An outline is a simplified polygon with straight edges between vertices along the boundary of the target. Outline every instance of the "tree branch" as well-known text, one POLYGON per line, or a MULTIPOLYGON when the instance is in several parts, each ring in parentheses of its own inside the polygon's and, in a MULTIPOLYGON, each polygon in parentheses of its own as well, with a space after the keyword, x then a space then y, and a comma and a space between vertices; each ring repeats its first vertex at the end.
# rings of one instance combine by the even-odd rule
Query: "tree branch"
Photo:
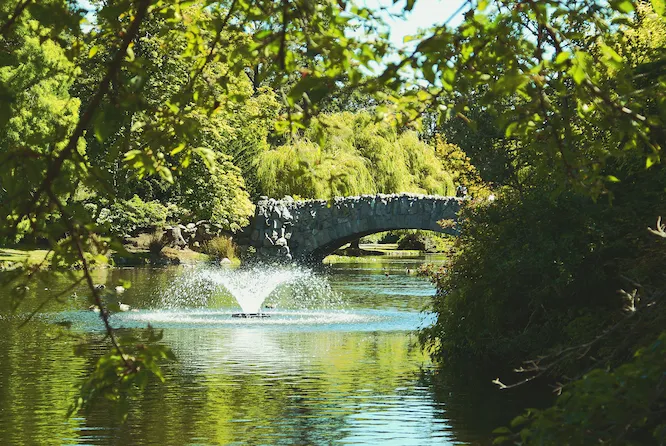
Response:
POLYGON ((108 311, 102 301, 99 291, 95 286, 81 241, 81 237, 77 228, 76 228, 61 202, 49 187, 47 193, 49 197, 59 210, 65 223, 70 233, 70 237, 73 244, 81 261, 84 278, 92 294, 96 304, 100 310, 99 314, 104 324, 106 332, 114 348, 117 352, 128 369, 133 369, 131 365, 115 337, 114 330, 110 323, 108 311))
POLYGON ((25 0, 23 3, 19 2, 8 21, 0 27, 0 35, 6 36, 9 31, 13 25, 17 20, 26 8, 33 0, 25 0))

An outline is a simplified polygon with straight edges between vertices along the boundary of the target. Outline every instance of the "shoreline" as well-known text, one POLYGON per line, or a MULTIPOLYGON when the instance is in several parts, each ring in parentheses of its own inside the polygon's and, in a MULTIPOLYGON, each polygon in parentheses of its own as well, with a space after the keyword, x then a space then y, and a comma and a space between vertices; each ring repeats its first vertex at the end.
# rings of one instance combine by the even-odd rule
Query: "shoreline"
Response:
MULTIPOLYGON (((148 249, 128 248, 126 254, 111 252, 107 265, 97 265, 95 268, 136 267, 151 266, 188 265, 219 262, 207 254, 187 249, 164 248, 159 256, 152 255, 148 249)), ((373 244, 371 245, 362 245, 360 251, 352 254, 332 254, 324 258, 322 264, 327 265, 349 263, 365 263, 376 262, 386 259, 402 258, 407 259, 418 259, 428 256, 440 256, 445 257, 446 253, 433 253, 417 250, 399 250, 395 244, 373 244)), ((43 270, 51 269, 50 250, 31 247, 0 247, 0 272, 40 265, 43 270)), ((242 263, 238 258, 230 259, 232 266, 238 266, 242 263)))

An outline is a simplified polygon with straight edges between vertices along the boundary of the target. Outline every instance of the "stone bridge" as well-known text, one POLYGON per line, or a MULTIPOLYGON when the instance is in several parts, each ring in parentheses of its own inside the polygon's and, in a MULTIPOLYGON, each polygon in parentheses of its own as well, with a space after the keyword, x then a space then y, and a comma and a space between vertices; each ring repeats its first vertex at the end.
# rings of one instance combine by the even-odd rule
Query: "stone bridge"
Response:
POLYGON ((245 240, 238 240, 242 244, 253 246, 257 251, 258 257, 284 261, 295 260, 305 262, 318 262, 338 248, 361 237, 379 232, 401 229, 419 229, 456 234, 453 228, 444 228, 437 223, 441 220, 456 219, 462 198, 412 194, 404 194, 383 194, 348 197, 338 197, 330 201, 324 200, 295 201, 291 196, 278 200, 264 197, 257 203, 255 217, 245 232, 245 240))

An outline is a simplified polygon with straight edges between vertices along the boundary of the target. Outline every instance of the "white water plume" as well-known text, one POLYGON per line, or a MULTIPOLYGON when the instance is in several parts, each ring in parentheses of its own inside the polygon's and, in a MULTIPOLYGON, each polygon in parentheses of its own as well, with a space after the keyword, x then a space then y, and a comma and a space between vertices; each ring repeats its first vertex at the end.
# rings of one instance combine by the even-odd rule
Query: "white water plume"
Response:
POLYGON ((340 299, 331 289, 326 279, 317 275, 310 269, 293 266, 269 266, 260 264, 245 268, 234 269, 209 267, 191 270, 182 275, 176 283, 164 295, 160 306, 174 308, 209 306, 212 297, 225 291, 232 295, 244 313, 261 313, 264 302, 271 296, 272 307, 306 309, 304 308, 339 306, 340 299))

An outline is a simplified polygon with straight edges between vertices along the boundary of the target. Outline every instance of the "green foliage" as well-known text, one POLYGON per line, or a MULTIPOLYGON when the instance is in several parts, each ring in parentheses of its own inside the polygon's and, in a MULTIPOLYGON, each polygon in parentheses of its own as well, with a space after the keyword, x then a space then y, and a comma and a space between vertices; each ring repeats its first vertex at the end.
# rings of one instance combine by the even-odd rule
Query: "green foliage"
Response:
POLYGON ((152 234, 148 242, 148 250, 152 256, 156 257, 160 255, 163 249, 166 245, 165 241, 162 235, 156 233, 152 234))
POLYGON ((441 30, 416 48, 423 57, 414 61, 436 71, 429 91, 447 111, 438 116, 429 115, 431 125, 468 151, 485 178, 504 186, 497 202, 473 204, 463 211, 458 251, 448 267, 426 271, 439 286, 434 302, 439 320, 421 334, 439 358, 454 360, 462 356, 526 364, 517 380, 545 375, 564 383, 564 393, 553 407, 542 412, 531 410, 515 420, 511 429, 500 427, 498 440, 526 444, 663 444, 663 336, 655 343, 666 319, 663 303, 663 246, 651 238, 645 228, 666 211, 663 169, 657 167, 663 145, 666 24, 662 13, 655 13, 647 2, 611 2, 612 9, 596 2, 507 2, 498 8, 488 7, 469 12, 458 30, 441 30), (623 315, 619 289, 632 298, 623 315), (647 345, 634 360, 630 354, 647 345))
POLYGON ((23 156, 44 154, 49 150, 63 149, 65 142, 65 138, 75 125, 78 117, 80 100, 70 96, 69 91, 75 77, 81 70, 68 60, 63 49, 53 41, 40 42, 39 36, 23 28, 15 37, 10 56, 5 55, 0 72, 3 101, 8 107, 3 109, 0 121, 4 131, 0 137, 0 145, 3 155, 20 146, 23 156))
POLYGON ((179 194, 171 195, 179 203, 189 211, 190 219, 194 221, 203 220, 208 220, 212 223, 220 225, 226 229, 236 231, 248 224, 248 219, 254 212, 254 207, 250 200, 239 168, 232 163, 229 156, 219 152, 213 151, 209 160, 210 167, 197 160, 189 167, 187 176, 182 176, 178 185, 179 194))
POLYGON ((435 150, 438 157, 447 171, 452 173, 453 184, 466 186, 468 190, 469 195, 476 198, 487 198, 490 194, 488 184, 483 181, 476 168, 471 162, 470 158, 466 154, 459 146, 448 142, 438 134, 435 139, 435 150))
MULTIPOLYGON (((12 243, 20 241, 26 234, 40 232, 44 239, 50 228, 57 228, 57 212, 53 209, 44 209, 42 219, 34 221, 20 216, 20 211, 30 200, 30 194, 39 185, 50 158, 62 151, 78 120, 80 100, 70 95, 69 90, 80 70, 68 57, 64 49, 55 41, 40 36, 39 22, 26 12, 25 20, 16 24, 12 36, 0 41, 2 52, 0 59, 0 100, 3 104, 0 115, 0 214, 4 225, 11 227, 13 231, 0 230, 0 241, 12 243)), ((76 175, 74 162, 64 161, 61 175, 54 187, 54 193, 61 197, 71 192, 68 187, 76 175)), ((74 146, 77 156, 85 156, 84 140, 76 139, 74 146)), ((1 6, 0 11, 4 11, 9 6, 1 6)))
MULTIPOLYGON (((475 135, 473 160, 483 160, 481 172, 509 189, 496 204, 468 208, 463 214, 461 248, 441 283, 435 302, 439 322, 425 335, 444 352, 513 358, 590 337, 613 318, 620 273, 647 284, 660 278, 662 253, 644 238, 644 228, 659 214, 664 214, 661 160, 666 124, 664 2, 619 1, 605 2, 501 0, 473 2, 456 29, 445 24, 424 33, 397 59, 383 59, 391 51, 380 19, 371 10, 335 0, 219 3, 142 0, 131 2, 92 2, 96 20, 83 31, 83 13, 73 1, 0 3, 0 97, 6 106, 0 112, 0 241, 16 241, 27 233, 54 248, 53 264, 88 271, 114 244, 104 233, 163 222, 167 203, 236 230, 252 211, 248 192, 326 198, 339 194, 410 191, 451 195, 457 182, 476 188, 475 175, 456 149, 436 141, 443 158, 405 127, 416 125, 424 111, 441 125, 458 118, 471 125, 488 117, 488 138, 475 135), (338 114, 312 119, 318 110, 344 103, 367 103, 378 116, 338 114), (340 92, 339 82, 349 91, 359 86, 376 97, 326 100, 331 92, 340 92), (113 228, 113 215, 104 215, 109 226, 97 224, 102 209, 117 206, 125 221, 113 228), (75 197, 82 187, 95 192, 86 200, 75 197), (379 65, 387 67, 379 76, 370 76, 379 65), (282 147, 268 151, 269 139, 282 147)), ((85 403, 99 393, 117 400, 116 383, 126 390, 145 381, 143 373, 158 373, 151 358, 167 354, 158 350, 143 358, 132 344, 118 345, 102 359, 78 404, 85 403), (143 369, 128 363, 126 350, 149 365, 143 369)), ((110 340, 117 339, 101 310, 110 340)), ((602 360, 614 362, 599 346, 602 360)), ((638 338, 655 335, 647 327, 638 338)))
POLYGON ((231 238, 220 236, 205 242, 203 246, 203 251, 214 259, 220 260, 226 258, 233 260, 237 258, 237 248, 231 238))
POLYGON ((97 210, 95 204, 89 205, 89 209, 94 210, 97 216, 97 221, 100 226, 107 226, 112 234, 131 235, 141 232, 153 232, 158 229, 162 229, 166 224, 168 218, 178 214, 178 210, 175 205, 164 206, 158 201, 145 202, 136 195, 129 200, 121 200, 113 203, 109 206, 97 210))
MULTIPOLYGON (((135 87, 144 95, 143 108, 130 108, 124 115, 104 105, 101 119, 94 135, 89 133, 89 146, 97 164, 108 167, 104 174, 117 198, 129 198, 136 194, 146 201, 158 200, 165 204, 172 203, 184 209, 187 218, 194 220, 206 219, 233 230, 247 224, 247 218, 253 210, 240 169, 233 164, 236 159, 248 170, 243 158, 266 145, 266 128, 273 124, 268 110, 275 104, 273 92, 263 90, 253 97, 251 83, 246 76, 228 78, 229 65, 217 60, 208 64, 200 75, 206 78, 190 86, 188 80, 193 55, 187 55, 192 36, 178 33, 166 34, 161 30, 168 25, 168 19, 152 16, 134 47, 134 55, 143 61, 140 80, 132 69, 120 71, 130 87, 133 81, 141 83, 135 87), (221 104, 212 110, 195 97, 215 96, 221 104), (176 104, 188 87, 195 89, 188 104, 176 104), (164 147, 145 151, 134 147, 146 147, 158 143, 164 147), (143 178, 149 174, 159 174, 153 178, 143 178), (147 160, 154 156, 153 164, 147 164, 147 160)), ((212 12, 193 6, 180 11, 187 20, 175 28, 182 33, 193 27, 206 28, 215 18, 212 12)), ((201 50, 207 51, 213 35, 200 35, 201 50)), ((108 41, 101 36, 92 39, 92 48, 101 48, 108 41)), ((78 88, 86 92, 88 79, 82 79, 78 88)), ((102 67, 92 59, 88 64, 98 70, 102 67)))
MULTIPOLYGON (((656 169, 616 188, 613 206, 574 193, 560 194, 553 198, 548 188, 535 188, 521 195, 506 190, 496 202, 472 203, 461 212, 457 253, 449 265, 439 271, 431 271, 439 289, 433 305, 438 315, 437 323, 423 333, 425 339, 443 355, 498 359, 511 363, 542 355, 549 351, 589 340, 617 318, 621 302, 616 290, 630 286, 621 276, 628 277, 644 286, 657 286, 660 274, 658 265, 663 257, 645 228, 650 225, 654 214, 666 212, 666 203, 661 192, 666 185, 662 169, 656 169)), ((559 364, 564 369, 581 365, 559 364)))
POLYGON ((442 253, 450 253, 453 247, 453 240, 451 236, 428 231, 414 230, 394 231, 399 237, 397 241, 398 249, 405 250, 417 250, 425 252, 433 253, 437 252, 442 253))
POLYGON ((430 141, 437 138, 444 143, 451 143, 458 146, 478 171, 479 176, 486 182, 496 185, 508 185, 517 186, 516 175, 519 168, 516 150, 516 142, 511 138, 506 138, 501 119, 505 108, 510 107, 505 102, 497 101, 492 108, 479 106, 474 100, 475 94, 472 99, 468 100, 465 115, 459 115, 443 120, 438 113, 433 111, 427 111, 424 115, 424 136, 430 141))
MULTIPOLYGON (((127 415, 127 408, 132 396, 143 390, 152 379, 164 380, 160 367, 160 363, 177 359, 170 348, 160 343, 163 334, 148 327, 139 337, 132 335, 125 335, 117 337, 116 341, 124 353, 120 353, 117 349, 112 349, 98 359, 92 372, 85 380, 70 409, 70 415, 81 409, 89 410, 97 399, 104 399, 116 402, 126 409, 123 414, 127 415)), ((77 353, 82 355, 87 348, 83 344, 77 353)))
POLYGON ((499 435, 494 443, 502 443, 518 439, 524 444, 568 444, 572 445, 603 444, 633 445, 646 444, 664 444, 666 440, 666 423, 662 414, 666 406, 666 391, 663 384, 666 367, 666 333, 662 333, 657 339, 637 351, 631 360, 614 369, 594 369, 582 378, 571 383, 553 406, 542 411, 531 409, 525 414, 514 419, 511 425, 512 429, 504 428, 497 430, 499 435))
POLYGON ((552 182, 596 196, 602 193, 611 181, 603 168, 613 159, 622 159, 630 153, 643 155, 646 167, 659 162, 663 142, 665 86, 663 50, 644 44, 652 40, 659 46, 664 30, 663 16, 646 15, 647 2, 611 2, 612 8, 603 2, 534 2, 506 0, 498 3, 480 2, 466 13, 461 24, 455 28, 442 26, 428 32, 401 61, 389 66, 380 79, 385 82, 410 82, 411 72, 402 68, 406 65, 422 74, 427 84, 412 82, 403 96, 392 98, 401 123, 413 121, 424 111, 434 115, 433 104, 443 111, 437 116, 438 122, 463 121, 472 128, 489 129, 487 134, 473 133, 476 156, 485 145, 489 156, 475 157, 475 161, 482 160, 483 170, 492 172, 491 179, 514 182, 516 172, 527 166, 552 182), (627 56, 638 48, 638 55, 627 56))
MULTIPOLYGON (((233 2, 229 4, 152 0, 125 2, 90 2, 92 23, 84 22, 85 11, 75 2, 55 0, 0 3, 0 96, 7 107, 0 109, 0 241, 16 241, 27 233, 35 240, 46 240, 53 252, 53 266, 81 269, 95 298, 113 350, 101 359, 77 404, 86 404, 99 394, 115 399, 136 382, 142 387, 147 373, 159 374, 151 358, 165 353, 145 355, 116 337, 90 275, 91 262, 101 261, 112 247, 119 248, 116 235, 145 225, 156 228, 168 217, 168 204, 174 204, 194 217, 204 217, 233 230, 244 224, 253 209, 235 161, 252 182, 254 154, 265 149, 269 129, 292 130, 307 120, 342 73, 354 84, 387 53, 386 37, 369 44, 348 35, 349 26, 364 27, 363 38, 376 34, 367 22, 374 15, 366 8, 343 7, 330 0, 311 2, 233 2), (85 199, 74 196, 84 187, 93 193, 85 199), (276 106, 278 91, 284 109, 276 106), (246 72, 254 64, 253 79, 246 72), (102 210, 118 210, 117 215, 102 210), (267 82, 273 89, 261 88, 267 82)), ((149 338, 145 352, 158 347, 157 339, 149 338)))
POLYGON ((306 198, 327 198, 338 196, 376 193, 415 192, 443 195, 455 195, 455 189, 452 176, 443 166, 446 161, 438 157, 434 149, 419 140, 415 132, 407 131, 400 134, 388 124, 375 122, 369 114, 340 113, 320 116, 320 123, 308 129, 302 138, 297 138, 294 142, 260 154, 257 163, 257 173, 261 192, 271 196, 297 195, 306 198))
POLYGON ((365 160, 355 154, 345 153, 339 153, 334 156, 327 153, 314 143, 303 141, 299 141, 292 144, 265 152, 259 156, 257 173, 261 192, 269 196, 280 197, 287 195, 297 195, 303 198, 317 198, 354 195, 373 192, 374 185, 365 160))

